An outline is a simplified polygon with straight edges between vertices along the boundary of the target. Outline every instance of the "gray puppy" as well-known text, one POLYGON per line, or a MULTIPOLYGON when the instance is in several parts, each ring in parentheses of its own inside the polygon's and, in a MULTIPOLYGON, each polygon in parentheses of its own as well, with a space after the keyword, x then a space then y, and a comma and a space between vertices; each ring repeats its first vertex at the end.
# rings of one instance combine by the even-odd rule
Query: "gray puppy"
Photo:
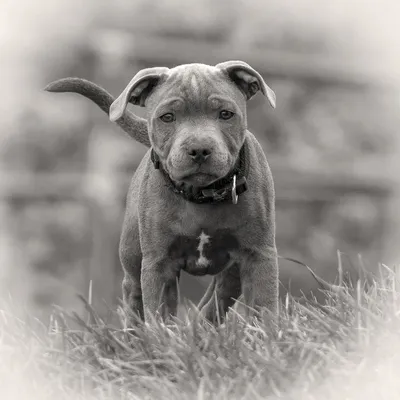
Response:
POLYGON ((275 239, 275 202, 273 178, 265 155, 258 141, 247 129, 246 101, 259 91, 268 98, 270 105, 275 108, 275 95, 257 71, 242 61, 229 61, 213 66, 198 64, 181 65, 171 69, 165 67, 144 69, 138 72, 116 100, 102 88, 90 82, 77 78, 68 78, 49 84, 45 89, 52 92, 76 92, 92 100, 132 137, 150 148, 134 174, 127 198, 127 206, 120 243, 120 258, 125 274, 123 282, 123 299, 128 314, 134 313, 146 319, 159 312, 164 319, 177 312, 177 285, 181 270, 193 275, 212 275, 213 279, 198 307, 208 319, 215 322, 220 309, 222 318, 241 294, 249 310, 257 310, 264 307, 273 313, 277 313, 278 297, 278 269, 275 239), (147 121, 136 116, 126 109, 129 102, 147 108, 147 121))

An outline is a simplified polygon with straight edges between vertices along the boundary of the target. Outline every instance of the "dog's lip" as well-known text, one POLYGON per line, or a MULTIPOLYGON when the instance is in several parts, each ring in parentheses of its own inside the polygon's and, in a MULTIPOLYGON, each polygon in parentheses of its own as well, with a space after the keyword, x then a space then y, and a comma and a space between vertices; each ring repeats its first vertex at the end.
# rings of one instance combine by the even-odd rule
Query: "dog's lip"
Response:
POLYGON ((181 178, 181 181, 196 182, 201 182, 201 184, 205 184, 208 185, 214 182, 220 178, 217 175, 208 173, 200 172, 195 172, 197 173, 188 174, 181 178))
POLYGON ((199 177, 204 177, 204 178, 208 177, 210 178, 214 178, 218 179, 218 175, 212 172, 202 170, 201 168, 198 168, 187 173, 181 177, 182 180, 187 179, 199 177))
POLYGON ((197 173, 192 173, 184 176, 183 179, 199 177, 217 177, 215 176, 217 175, 208 173, 202 172, 195 172, 197 173))

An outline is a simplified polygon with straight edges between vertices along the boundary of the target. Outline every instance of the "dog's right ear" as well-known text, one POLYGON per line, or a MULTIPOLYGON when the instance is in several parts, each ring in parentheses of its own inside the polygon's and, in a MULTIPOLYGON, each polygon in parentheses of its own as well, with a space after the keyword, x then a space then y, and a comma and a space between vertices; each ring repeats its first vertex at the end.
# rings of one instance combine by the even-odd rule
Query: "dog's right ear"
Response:
POLYGON ((124 113, 128 103, 130 103, 144 107, 146 98, 158 83, 163 74, 167 73, 169 69, 165 67, 155 67, 141 70, 137 73, 117 99, 110 105, 109 119, 113 122, 121 118, 124 113))

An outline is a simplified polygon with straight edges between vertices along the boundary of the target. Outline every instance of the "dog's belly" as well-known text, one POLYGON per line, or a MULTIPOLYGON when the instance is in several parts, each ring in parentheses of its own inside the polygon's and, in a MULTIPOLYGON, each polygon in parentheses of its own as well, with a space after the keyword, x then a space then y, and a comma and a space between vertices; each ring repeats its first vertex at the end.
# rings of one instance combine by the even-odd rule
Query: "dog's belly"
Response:
POLYGON ((190 274, 195 275, 207 275, 205 274, 215 275, 231 265, 234 261, 234 254, 238 252, 239 248, 239 241, 230 229, 211 230, 207 229, 199 229, 196 235, 191 236, 179 235, 173 239, 168 249, 170 258, 177 261, 181 268, 190 274))

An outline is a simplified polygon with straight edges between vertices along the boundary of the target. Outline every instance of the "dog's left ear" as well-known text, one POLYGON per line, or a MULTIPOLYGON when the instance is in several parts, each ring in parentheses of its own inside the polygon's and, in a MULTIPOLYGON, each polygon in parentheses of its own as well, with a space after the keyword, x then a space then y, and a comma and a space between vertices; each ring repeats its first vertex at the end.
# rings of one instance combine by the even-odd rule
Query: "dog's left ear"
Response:
POLYGON ((240 61, 228 61, 216 65, 217 68, 225 71, 228 75, 243 92, 248 100, 256 94, 261 89, 262 94, 266 96, 271 106, 274 108, 276 107, 276 96, 274 92, 265 82, 261 75, 249 65, 247 63, 240 61))
POLYGON ((111 104, 109 114, 109 119, 113 122, 121 118, 129 102, 136 105, 145 106, 145 101, 151 92, 159 82, 160 78, 170 70, 165 67, 155 67, 153 68, 147 68, 139 71, 129 83, 117 99, 111 104))

